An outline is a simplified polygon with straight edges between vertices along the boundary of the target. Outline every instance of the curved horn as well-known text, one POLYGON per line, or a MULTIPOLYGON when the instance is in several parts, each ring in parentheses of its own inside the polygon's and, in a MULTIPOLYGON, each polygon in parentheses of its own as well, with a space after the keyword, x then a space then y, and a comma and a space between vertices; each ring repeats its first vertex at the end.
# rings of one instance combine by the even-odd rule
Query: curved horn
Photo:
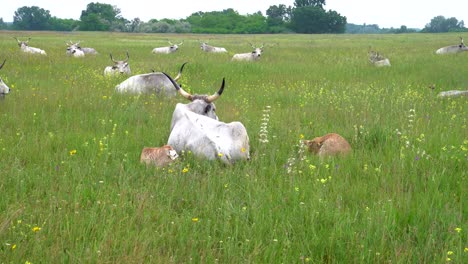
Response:
POLYGON ((188 93, 181 88, 169 75, 163 72, 162 72, 171 82, 174 86, 177 91, 184 97, 189 100, 192 101, 193 99, 192 95, 189 93, 188 93))
POLYGON ((264 45, 264 43, 261 44, 263 45, 259 48, 262 49, 263 49, 264 45))
POLYGON ((173 44, 169 39, 168 42, 170 45, 174 45, 173 44))
POLYGON ((0 65, 0 68, 1 70, 4 65, 6 61, 6 58, 3 63, 0 65))
POLYGON ((256 48, 253 44, 249 42, 249 43, 254 50, 256 48))
POLYGON ((223 92, 225 84, 225 78, 223 78, 222 84, 219 90, 219 91, 212 95, 207 97, 207 101, 210 103, 218 99, 219 97, 223 92))
POLYGON ((12 37, 17 40, 18 43, 20 43, 20 42, 16 37, 12 37))
POLYGON ((179 46, 183 44, 184 42, 183 41, 180 43, 176 45, 180 45, 179 46))
POLYGON ((110 57, 113 62, 116 63, 118 62, 114 60, 112 54, 110 52, 110 57))
POLYGON ((188 62, 187 62, 183 63, 183 64, 180 69, 177 76, 174 78, 174 81, 176 81, 181 77, 182 71, 184 67, 188 62))
POLYGON ((27 41, 25 42, 28 43, 29 42, 31 38, 29 37, 27 41))
POLYGON ((128 62, 129 58, 129 54, 127 50, 126 55, 127 56, 126 60, 124 60, 125 63, 128 62))

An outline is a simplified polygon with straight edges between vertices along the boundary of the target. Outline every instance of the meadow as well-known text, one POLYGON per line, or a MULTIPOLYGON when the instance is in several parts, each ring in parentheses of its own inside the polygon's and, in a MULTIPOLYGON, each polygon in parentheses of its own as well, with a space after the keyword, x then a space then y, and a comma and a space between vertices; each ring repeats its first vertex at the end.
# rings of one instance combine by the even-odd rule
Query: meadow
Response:
POLYGON ((443 56, 434 53, 438 48, 459 43, 458 34, 346 35, 178 35, 160 34, 24 32, 0 31, 0 60, 7 59, 0 76, 12 90, 0 103, 0 263, 468 263, 467 219, 468 129, 468 102, 466 98, 438 98, 437 93, 444 90, 468 89, 467 53, 443 56), (205 161, 188 154, 167 168, 146 167, 138 162, 142 147, 163 146, 168 140, 172 113, 176 104, 187 102, 179 96, 170 99, 149 95, 116 94, 113 88, 127 77, 105 78, 102 70, 111 63, 109 52, 117 59, 124 59, 128 50, 133 74, 162 71, 175 76, 182 63, 188 62, 180 80, 184 89, 193 93, 212 94, 219 88, 222 78, 226 78, 226 90, 216 103, 218 116, 223 122, 241 121, 250 136, 251 160, 227 166, 218 161, 205 161), (332 132, 339 133, 349 141, 353 149, 352 156, 320 160, 301 148, 301 141, 332 132), (66 41, 81 41, 82 47, 94 47, 100 54, 79 59, 65 56, 66 41), (261 60, 254 63, 230 62, 233 53, 251 52, 250 44, 265 45, 261 60), (376 68, 368 63, 367 54, 370 46, 390 59, 392 67, 376 68), (31 37, 30 46, 45 49, 47 56, 22 54, 13 37, 24 38, 31 37), (166 55, 151 54, 153 48, 167 45, 168 39, 175 43, 185 41, 177 53, 166 55), (199 39, 227 49, 230 54, 206 54, 199 49, 199 39))

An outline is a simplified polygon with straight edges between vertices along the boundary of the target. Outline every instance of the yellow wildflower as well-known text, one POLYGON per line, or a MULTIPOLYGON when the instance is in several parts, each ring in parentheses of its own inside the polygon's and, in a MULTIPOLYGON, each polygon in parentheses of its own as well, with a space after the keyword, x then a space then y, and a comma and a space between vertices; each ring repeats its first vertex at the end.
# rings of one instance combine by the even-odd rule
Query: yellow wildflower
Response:
POLYGON ((247 152, 246 151, 246 150, 243 146, 241 149, 242 154, 243 153, 247 152))
POLYGON ((70 156, 72 156, 76 154, 78 152, 76 151, 78 150, 74 149, 70 151, 69 152, 70 156))
POLYGON ((12 250, 15 250, 17 246, 16 244, 13 244, 11 247, 12 250))
POLYGON ((447 255, 453 255, 454 252, 453 251, 449 251, 448 250, 447 255))
POLYGON ((185 168, 181 171, 184 173, 186 173, 190 170, 189 169, 184 167, 185 168))
POLYGON ((222 153, 218 153, 218 156, 221 157, 224 155, 222 153))
POLYGON ((193 221, 191 222, 197 223, 195 222, 199 222, 199 218, 195 217, 191 219, 193 221))
POLYGON ((300 134, 300 139, 303 139, 304 137, 304 135, 302 134, 300 134))
POLYGON ((37 232, 41 230, 41 228, 37 226, 33 227, 32 230, 33 232, 37 232))
POLYGON ((460 233, 462 229, 458 227, 454 229, 457 233, 460 233))

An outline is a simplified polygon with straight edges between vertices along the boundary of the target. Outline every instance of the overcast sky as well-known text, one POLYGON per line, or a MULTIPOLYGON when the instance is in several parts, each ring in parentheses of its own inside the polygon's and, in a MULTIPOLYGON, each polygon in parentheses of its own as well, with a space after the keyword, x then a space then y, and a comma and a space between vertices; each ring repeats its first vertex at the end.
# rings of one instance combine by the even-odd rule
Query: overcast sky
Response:
MULTIPOLYGON (((60 18, 70 18, 78 20, 82 10, 86 9, 87 4, 94 2, 104 3, 114 5, 121 10, 121 15, 126 19, 131 20, 137 17, 146 22, 153 18, 158 19, 167 18, 176 19, 185 18, 198 11, 209 12, 232 8, 243 15, 250 14, 260 11, 265 15, 266 10, 272 5, 284 4, 291 7, 295 0, 172 0, 161 1, 153 0, 73 0, 69 1, 59 0, 2 0, 0 11, 0 17, 6 22, 12 22, 15 10, 24 6, 36 6, 50 11, 51 15, 60 18)), ((468 26, 468 0, 445 0, 441 1, 429 0, 326 0, 325 10, 334 10, 347 18, 348 23, 361 24, 378 24, 380 28, 387 27, 398 28, 402 25, 412 28, 423 28, 433 17, 441 15, 447 18, 454 17, 465 22, 465 26, 468 26)))

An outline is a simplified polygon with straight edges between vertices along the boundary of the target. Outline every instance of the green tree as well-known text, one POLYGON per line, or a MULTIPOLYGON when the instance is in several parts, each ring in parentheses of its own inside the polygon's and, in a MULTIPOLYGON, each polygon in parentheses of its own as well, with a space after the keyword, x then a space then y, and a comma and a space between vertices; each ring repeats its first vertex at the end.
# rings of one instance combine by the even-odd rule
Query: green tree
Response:
POLYGON ((8 27, 8 26, 3 20, 3 18, 0 18, 0 30, 7 29, 8 27))
POLYGON ((430 23, 426 25, 422 32, 427 32, 436 33, 454 31, 462 31, 464 28, 464 22, 462 21, 459 22, 455 17, 447 18, 447 19, 443 16, 437 16, 432 19, 431 19, 430 23))
POLYGON ((294 6, 297 8, 310 6, 317 7, 323 9, 323 7, 325 4, 325 0, 295 0, 294 6))
POLYGON ((58 18, 54 16, 49 21, 50 26, 50 30, 59 31, 72 31, 77 29, 79 25, 79 21, 78 20, 68 19, 64 19, 58 18))
POLYGON ((287 31, 288 23, 290 22, 290 18, 292 10, 292 8, 290 7, 286 7, 286 5, 282 4, 278 5, 274 5, 269 7, 266 12, 267 17, 266 22, 268 27, 268 31, 272 33, 279 33, 287 31))
POLYGON ((46 30, 50 28, 49 21, 51 18, 50 11, 40 8, 36 6, 26 7, 28 6, 24 6, 19 8, 14 12, 13 25, 14 29, 25 30, 46 30))
POLYGON ((95 3, 89 3, 86 10, 83 10, 80 17, 81 22, 80 25, 80 30, 87 31, 108 31, 121 25, 124 19, 120 15, 120 10, 116 7, 109 4, 95 3))
POLYGON ((323 9, 319 7, 313 6, 306 6, 302 7, 298 7, 293 9, 291 20, 291 29, 298 33, 344 33, 346 28, 346 17, 342 16, 335 11, 331 10, 327 12, 323 9))

